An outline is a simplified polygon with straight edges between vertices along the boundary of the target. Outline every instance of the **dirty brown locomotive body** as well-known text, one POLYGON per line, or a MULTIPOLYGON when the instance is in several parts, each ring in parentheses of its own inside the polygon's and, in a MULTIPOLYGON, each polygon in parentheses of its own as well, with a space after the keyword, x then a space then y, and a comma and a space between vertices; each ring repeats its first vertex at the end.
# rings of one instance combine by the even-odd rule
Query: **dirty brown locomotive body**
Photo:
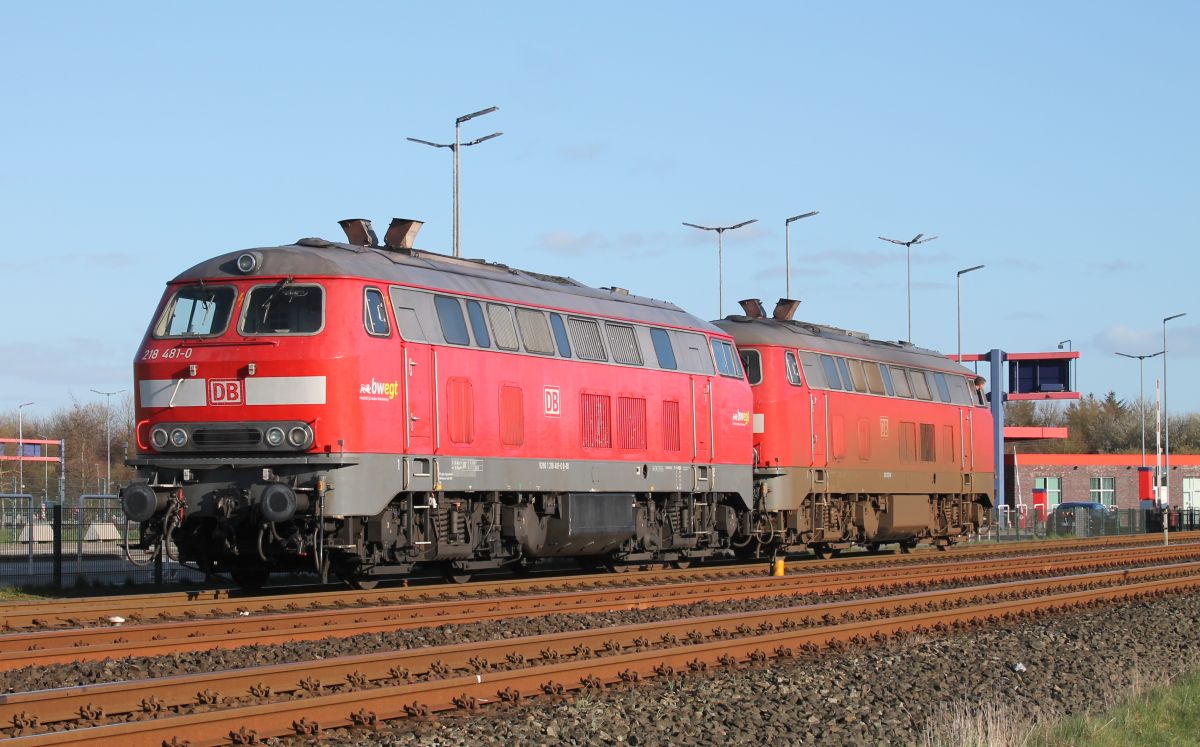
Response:
POLYGON ((981 390, 982 382, 970 371, 935 352, 907 344, 871 340, 865 334, 791 320, 796 303, 781 301, 773 316, 764 315, 759 301, 742 302, 747 315, 731 316, 715 324, 735 338, 754 396, 756 510, 746 531, 755 537, 757 552, 806 545, 825 555, 857 543, 871 548, 897 541, 906 550, 925 540, 942 547, 986 527, 993 499, 992 420, 981 390))

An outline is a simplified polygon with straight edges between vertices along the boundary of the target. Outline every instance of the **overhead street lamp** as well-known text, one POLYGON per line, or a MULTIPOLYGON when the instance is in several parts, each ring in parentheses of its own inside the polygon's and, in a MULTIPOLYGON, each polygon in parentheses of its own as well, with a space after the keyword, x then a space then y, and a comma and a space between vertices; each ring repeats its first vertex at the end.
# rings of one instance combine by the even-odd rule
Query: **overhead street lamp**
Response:
MULTIPOLYGON (((1169 508, 1170 492, 1170 467, 1169 463, 1170 443, 1169 411, 1167 405, 1168 390, 1167 383, 1167 353, 1168 349, 1167 342, 1167 322, 1186 316, 1186 312, 1166 317, 1162 320, 1163 328, 1163 344, 1162 348, 1163 360, 1163 406, 1164 432, 1164 471, 1166 475, 1166 490, 1165 499, 1166 507, 1169 508)), ((1164 538, 1166 535, 1168 522, 1164 520, 1164 538)))
POLYGON ((879 239, 898 245, 905 246, 907 251, 907 282, 908 314, 908 334, 907 341, 912 343, 911 304, 911 247, 917 245, 930 242, 939 237, 936 236, 924 237, 924 234, 917 234, 912 240, 905 241, 879 236, 879 239))
POLYGON ((18 405, 19 424, 18 441, 18 460, 19 470, 18 489, 16 492, 24 492, 23 470, 24 458, 23 431, 23 409, 36 404, 33 402, 28 402, 18 405))
POLYGON ((812 211, 804 214, 793 216, 785 220, 785 273, 786 277, 785 286, 785 298, 791 299, 790 284, 790 224, 796 221, 818 215, 820 211, 812 211))
POLYGON ((956 274, 956 308, 957 330, 957 353, 958 361, 961 365, 962 348, 961 343, 961 277, 966 274, 986 267, 983 264, 960 270, 956 274))
POLYGON ((109 392, 91 389, 92 392, 106 397, 105 412, 106 436, 106 467, 105 490, 106 495, 110 494, 111 488, 111 419, 109 403, 110 397, 113 395, 124 393, 125 389, 109 392))
POLYGON ((1139 405, 1141 412, 1141 467, 1146 467, 1146 454, 1145 435, 1146 419, 1144 389, 1144 360, 1164 354, 1164 349, 1151 354, 1137 355, 1119 352, 1115 352, 1116 355, 1132 359, 1137 359, 1139 362, 1139 405))
POLYGON ((718 234, 718 269, 719 291, 719 311, 718 318, 723 318, 723 249, 722 236, 725 231, 732 230, 757 222, 757 219, 750 219, 731 226, 710 227, 684 222, 683 225, 703 230, 714 231, 718 234))
POLYGON ((453 256, 460 257, 460 222, 459 218, 460 190, 460 152, 461 148, 475 145, 500 136, 503 132, 496 132, 462 144, 460 137, 460 129, 462 124, 472 119, 497 111, 498 107, 493 106, 486 109, 457 117, 455 121, 455 142, 450 144, 442 144, 416 138, 408 137, 407 140, 437 148, 450 148, 453 154, 453 236, 452 240, 453 250, 453 256))
MULTIPOLYGON (((1065 339, 1057 343, 1057 349, 1062 350, 1065 346, 1068 352, 1072 352, 1072 339, 1065 339)), ((1076 376, 1072 376, 1072 390, 1078 392, 1080 391, 1076 376)), ((1068 359, 1069 372, 1073 372, 1073 359, 1068 359)))

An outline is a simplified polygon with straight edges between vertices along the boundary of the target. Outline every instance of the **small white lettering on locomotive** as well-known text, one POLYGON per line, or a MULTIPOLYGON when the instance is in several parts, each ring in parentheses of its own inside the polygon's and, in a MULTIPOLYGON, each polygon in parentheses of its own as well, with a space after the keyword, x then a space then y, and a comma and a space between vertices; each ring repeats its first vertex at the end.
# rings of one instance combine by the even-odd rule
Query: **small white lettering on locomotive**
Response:
POLYGON ((539 470, 560 471, 568 471, 570 468, 570 461, 539 461, 538 466, 539 470))
POLYGON ((560 391, 558 387, 550 387, 548 386, 544 388, 544 411, 546 416, 557 417, 561 414, 561 402, 560 391))
POLYGON ((477 459, 454 458, 450 460, 450 470, 454 473, 478 473, 482 471, 482 461, 477 459))
POLYGON ((146 348, 140 357, 140 361, 158 360, 191 359, 193 351, 192 348, 171 347, 162 349, 154 348, 146 348))
POLYGON ((243 405, 243 389, 242 382, 238 379, 213 379, 208 382, 208 405, 243 405))
POLYGON ((372 377, 371 381, 360 385, 359 394, 359 399, 366 401, 389 401, 394 399, 398 392, 398 381, 386 382, 381 382, 376 380, 372 377))

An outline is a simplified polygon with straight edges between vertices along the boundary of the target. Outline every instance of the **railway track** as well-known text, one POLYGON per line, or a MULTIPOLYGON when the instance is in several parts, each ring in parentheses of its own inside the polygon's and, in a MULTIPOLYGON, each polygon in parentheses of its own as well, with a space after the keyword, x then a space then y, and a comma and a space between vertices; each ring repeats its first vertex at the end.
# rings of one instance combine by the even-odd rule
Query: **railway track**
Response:
POLYGON ((371 728, 385 719, 423 716, 438 710, 473 709, 489 703, 512 702, 535 695, 551 695, 714 667, 766 662, 918 632, 940 631, 1115 601, 1145 598, 1170 592, 1200 588, 1200 561, 1128 570, 1107 571, 737 613, 367 655, 230 671, 0 696, 0 723, 13 724, 14 745, 70 744, 116 742, 126 745, 172 744, 171 739, 184 734, 193 747, 292 734, 311 735, 328 728, 348 726, 371 728))
POLYGON ((805 595, 881 594, 936 585, 994 583, 1051 574, 1089 572, 1171 562, 1200 561, 1200 544, 1052 554, 1012 559, 999 568, 991 559, 952 564, 919 564, 902 568, 869 568, 779 577, 691 580, 615 589, 592 589, 496 597, 259 614, 241 617, 53 630, 0 635, 0 672, 39 665, 135 656, 155 656, 195 651, 338 638, 416 628, 558 614, 580 614, 805 595))
MULTIPOLYGON (((322 609, 481 597, 585 588, 615 588, 685 579, 762 578, 765 563, 759 562, 708 566, 684 570, 653 570, 622 574, 581 574, 481 581, 466 585, 447 584, 392 587, 373 590, 323 589, 252 595, 224 590, 193 591, 8 603, 0 606, 0 630, 15 631, 112 625, 111 618, 137 622, 153 619, 194 619, 200 617, 234 617, 248 613, 272 613, 285 610, 322 609)), ((1128 535, 1080 540, 1055 540, 1005 545, 981 544, 953 548, 947 552, 923 551, 906 555, 868 554, 825 561, 799 560, 788 563, 788 573, 818 573, 862 567, 903 566, 934 562, 954 563, 966 558, 1003 558, 1096 548, 1156 545, 1162 541, 1159 535, 1128 535)), ((1200 542, 1200 531, 1173 534, 1179 544, 1200 542)))

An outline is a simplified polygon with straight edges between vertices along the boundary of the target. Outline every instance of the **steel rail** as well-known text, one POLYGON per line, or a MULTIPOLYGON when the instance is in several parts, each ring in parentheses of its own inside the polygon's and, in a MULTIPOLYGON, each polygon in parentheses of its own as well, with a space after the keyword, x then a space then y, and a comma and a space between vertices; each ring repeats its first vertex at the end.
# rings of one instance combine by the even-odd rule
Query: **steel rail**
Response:
POLYGON ((1160 547, 1030 559, 998 569, 987 561, 951 566, 936 564, 892 571, 882 578, 875 570, 814 575, 680 583, 615 590, 598 590, 511 597, 277 614, 265 616, 0 635, 0 671, 38 665, 138 655, 147 656, 211 649, 349 636, 428 626, 469 623, 518 616, 541 616, 558 613, 577 614, 811 593, 846 593, 952 581, 1011 578, 1032 573, 1059 572, 1200 557, 1200 545, 1164 548, 1160 547))
MULTIPOLYGON (((763 561, 748 564, 706 565, 690 569, 658 570, 624 574, 581 574, 481 581, 466 585, 449 584, 391 587, 368 591, 342 589, 253 596, 227 590, 211 590, 100 597, 51 601, 35 600, 0 604, 0 630, 46 629, 100 623, 113 616, 134 620, 156 617, 183 617, 233 615, 243 612, 274 611, 281 609, 322 608, 419 600, 447 599, 593 586, 597 588, 625 587, 677 578, 756 577, 763 572, 763 561)), ((1037 543, 983 544, 951 548, 947 553, 930 549, 907 555, 865 555, 820 561, 809 558, 788 563, 788 572, 815 573, 864 566, 907 566, 923 562, 952 563, 961 557, 991 557, 1036 556, 1054 550, 1148 545, 1159 540, 1157 535, 1125 535, 1081 540, 1051 540, 1037 543)), ((1200 532, 1177 533, 1178 540, 1200 542, 1200 532)))
MULTIPOLYGON (((157 745, 183 734, 192 746, 227 743, 233 737, 257 737, 318 733, 321 728, 376 725, 383 720, 458 708, 475 708, 482 704, 626 682, 715 666, 793 658, 798 651, 816 651, 846 642, 863 643, 911 632, 946 630, 957 624, 988 622, 1023 613, 1057 612, 1069 607, 1157 595, 1170 591, 1200 588, 1199 564, 1175 567, 1183 575, 1104 588, 1076 588, 1057 594, 984 603, 960 593, 968 605, 944 609, 928 609, 937 602, 930 597, 920 612, 908 611, 929 595, 914 595, 853 603, 860 608, 900 609, 895 616, 830 624, 821 627, 777 629, 766 617, 774 614, 781 624, 803 614, 803 608, 672 622, 674 629, 698 630, 708 625, 710 635, 681 646, 667 638, 665 648, 648 648, 634 639, 630 650, 611 648, 608 655, 563 661, 547 657, 548 663, 513 669, 491 670, 421 682, 289 699, 285 701, 240 707, 226 702, 220 710, 16 737, 9 742, 14 745, 90 744, 121 742, 122 746, 157 745), (758 631, 731 638, 719 631, 736 619, 761 622, 758 631), (907 597, 907 608, 896 605, 907 597)), ((591 636, 646 635, 667 630, 664 624, 648 624, 588 632, 591 636)), ((1040 584, 1042 590, 1095 583, 1100 575, 1125 579, 1127 574, 1111 573, 1056 579, 1040 584)), ((1037 589, 1037 583, 998 584, 1009 594, 1037 589)), ((833 605, 816 605, 807 614, 832 616, 833 605)), ((102 686, 92 686, 97 696, 102 686)))

